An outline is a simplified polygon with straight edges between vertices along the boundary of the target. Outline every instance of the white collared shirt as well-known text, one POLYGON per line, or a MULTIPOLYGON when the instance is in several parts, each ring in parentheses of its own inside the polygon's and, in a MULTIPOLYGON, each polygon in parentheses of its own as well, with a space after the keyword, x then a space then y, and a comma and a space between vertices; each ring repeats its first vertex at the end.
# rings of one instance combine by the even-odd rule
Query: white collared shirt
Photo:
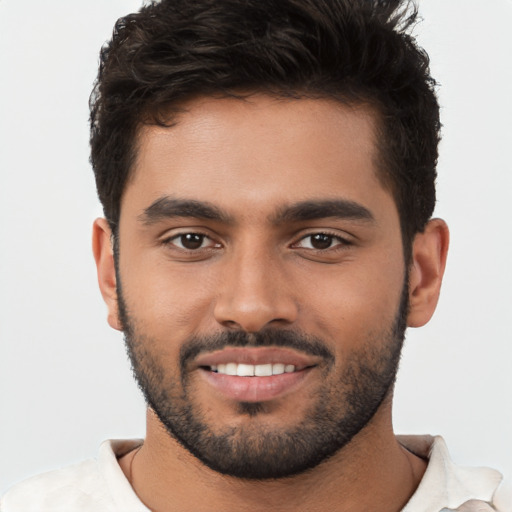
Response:
MULTIPOLYGON (((111 440, 103 443, 100 447, 97 459, 90 459, 72 466, 35 476, 16 485, 6 493, 0 501, 0 512, 150 512, 148 508, 140 501, 118 464, 118 458, 132 450, 141 444, 142 440, 111 440)), ((454 510, 470 500, 479 500, 484 507, 487 502, 500 512, 512 512, 512 500, 504 493, 496 493, 502 479, 500 473, 490 468, 466 468, 457 466, 451 461, 445 442, 441 437, 421 436, 398 436, 399 442, 410 451, 429 460, 426 472, 418 488, 405 507, 401 512, 439 512, 444 509, 454 510)), ((486 510, 477 505, 470 505, 460 510, 486 510)))

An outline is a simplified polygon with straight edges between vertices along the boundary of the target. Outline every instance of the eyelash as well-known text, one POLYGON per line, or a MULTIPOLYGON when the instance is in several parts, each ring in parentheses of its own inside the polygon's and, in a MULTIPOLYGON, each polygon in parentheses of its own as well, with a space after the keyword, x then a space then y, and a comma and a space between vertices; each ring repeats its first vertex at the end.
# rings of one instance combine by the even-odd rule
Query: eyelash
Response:
POLYGON ((334 233, 323 231, 319 232, 308 234, 300 238, 300 240, 294 244, 295 246, 307 239, 311 239, 316 236, 324 236, 330 238, 331 245, 335 241, 339 242, 332 246, 332 245, 328 247, 323 249, 319 249, 314 247, 304 248, 308 250, 320 252, 324 252, 330 250, 340 250, 344 249, 348 246, 354 245, 351 241, 334 233))
POLYGON ((163 245, 169 246, 170 245, 174 245, 174 247, 181 251, 196 252, 207 249, 214 248, 222 244, 215 243, 212 238, 208 235, 204 233, 196 231, 188 231, 186 232, 178 233, 166 238, 162 241, 163 245), (175 241, 184 237, 188 235, 202 237, 202 241, 201 246, 205 239, 211 240, 213 243, 213 247, 199 247, 195 249, 191 249, 184 247, 175 246, 174 241, 175 241))
MULTIPOLYGON (((214 248, 220 247, 221 243, 215 243, 211 237, 205 233, 193 231, 189 231, 176 234, 163 240, 162 244, 167 246, 172 245, 179 250, 193 253, 214 248), (174 241, 178 240, 188 235, 202 237, 201 245, 204 243, 205 239, 209 239, 214 244, 209 247, 199 247, 192 249, 175 245, 174 241)), ((325 252, 331 250, 341 250, 354 244, 351 241, 336 234, 324 231, 319 232, 310 233, 301 237, 298 241, 292 244, 291 247, 298 247, 300 243, 308 239, 311 239, 316 236, 324 236, 331 239, 329 244, 331 244, 335 241, 339 242, 333 246, 331 245, 325 248, 303 247, 302 248, 310 251, 325 252)))

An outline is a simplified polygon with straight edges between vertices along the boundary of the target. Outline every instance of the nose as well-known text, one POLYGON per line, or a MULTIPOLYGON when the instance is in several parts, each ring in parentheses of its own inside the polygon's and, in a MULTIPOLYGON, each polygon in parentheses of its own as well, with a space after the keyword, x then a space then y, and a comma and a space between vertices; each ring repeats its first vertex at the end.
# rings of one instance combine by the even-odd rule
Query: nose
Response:
POLYGON ((271 252, 249 246, 232 254, 225 266, 214 309, 214 314, 216 321, 225 327, 242 330, 249 332, 256 332, 267 326, 285 326, 297 321, 298 305, 293 296, 293 281, 286 278, 287 274, 284 268, 285 262, 280 261, 279 257, 271 252))

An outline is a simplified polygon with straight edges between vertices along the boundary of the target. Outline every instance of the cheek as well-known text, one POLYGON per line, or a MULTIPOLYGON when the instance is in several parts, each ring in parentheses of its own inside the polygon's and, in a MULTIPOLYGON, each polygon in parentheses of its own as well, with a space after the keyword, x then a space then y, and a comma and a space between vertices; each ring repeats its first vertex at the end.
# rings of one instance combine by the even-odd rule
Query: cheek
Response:
POLYGON ((397 263, 384 268, 377 265, 370 266, 361 263, 351 262, 351 264, 335 268, 331 267, 315 275, 315 286, 305 287, 301 295, 305 298, 301 308, 304 312, 304 320, 309 326, 304 324, 303 329, 308 330, 314 329, 318 335, 335 343, 344 341, 337 346, 347 350, 363 342, 371 336, 389 329, 393 324, 399 309, 404 281, 403 265, 397 263))
POLYGON ((139 324, 143 324, 147 334, 154 338, 167 338, 172 337, 173 340, 181 340, 200 330, 202 322, 210 316, 213 300, 214 279, 212 273, 199 270, 197 266, 191 265, 182 265, 178 268, 168 261, 139 261, 131 260, 127 257, 121 264, 121 274, 124 299, 129 309, 129 313, 139 324))

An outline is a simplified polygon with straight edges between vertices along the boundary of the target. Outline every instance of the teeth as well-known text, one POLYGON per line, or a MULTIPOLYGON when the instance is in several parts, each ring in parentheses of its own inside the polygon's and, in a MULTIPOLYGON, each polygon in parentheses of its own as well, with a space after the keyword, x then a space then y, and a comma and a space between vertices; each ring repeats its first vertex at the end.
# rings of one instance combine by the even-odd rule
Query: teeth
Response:
POLYGON ((273 373, 273 369, 272 364, 260 364, 262 365, 257 365, 253 368, 255 368, 255 375, 258 376, 271 376, 273 373))
POLYGON ((244 364, 238 364, 237 368, 236 375, 241 376, 254 376, 255 374, 255 367, 254 365, 244 364))
MULTIPOLYGON (((285 372, 285 365, 280 363, 275 363, 277 364, 272 365, 272 371, 273 375, 277 375, 281 374, 285 372)), ((295 367, 292 365, 287 365, 290 366, 294 371, 295 367)))
POLYGON ((211 371, 223 374, 235 376, 266 376, 279 375, 285 373, 292 373, 296 371, 296 367, 293 365, 286 365, 281 363, 252 365, 248 364, 226 363, 228 364, 211 365, 211 371))
POLYGON ((237 375, 237 366, 239 366, 235 363, 227 363, 226 366, 225 371, 227 375, 233 375, 231 376, 237 375))

